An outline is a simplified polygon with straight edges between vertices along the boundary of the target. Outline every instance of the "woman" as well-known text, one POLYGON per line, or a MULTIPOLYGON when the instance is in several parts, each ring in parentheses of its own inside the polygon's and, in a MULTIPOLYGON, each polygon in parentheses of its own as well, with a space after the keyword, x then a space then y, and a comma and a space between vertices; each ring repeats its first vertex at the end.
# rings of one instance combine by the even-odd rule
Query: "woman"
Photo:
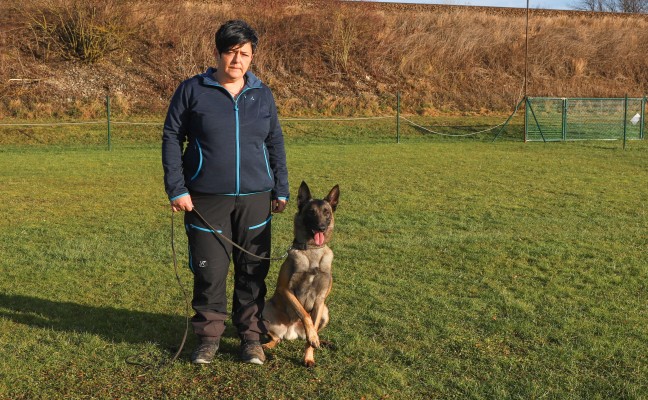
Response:
POLYGON ((248 70, 256 50, 258 39, 255 31, 245 21, 233 20, 223 24, 215 34, 215 55, 217 66, 181 83, 171 100, 163 131, 162 157, 165 185, 173 212, 185 211, 185 223, 189 245, 189 264, 194 276, 194 291, 192 305, 195 312, 191 323, 200 343, 192 355, 192 362, 199 364, 210 363, 218 349, 220 339, 224 331, 227 314, 226 281, 231 254, 234 264, 234 295, 232 309, 232 319, 241 340, 241 361, 261 365, 266 359, 259 340, 266 331, 261 315, 266 293, 265 279, 270 263, 247 255, 225 241, 221 241, 192 210, 196 208, 212 227, 249 251, 262 257, 269 257, 271 244, 271 212, 283 212, 289 196, 288 180, 283 137, 273 96, 269 88, 248 70))

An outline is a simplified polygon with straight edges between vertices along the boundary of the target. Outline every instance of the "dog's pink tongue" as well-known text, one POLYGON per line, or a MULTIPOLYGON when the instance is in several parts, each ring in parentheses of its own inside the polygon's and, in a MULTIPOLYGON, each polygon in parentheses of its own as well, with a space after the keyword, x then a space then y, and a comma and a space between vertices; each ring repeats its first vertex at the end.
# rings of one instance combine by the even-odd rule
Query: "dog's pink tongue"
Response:
POLYGON ((317 246, 320 246, 324 244, 324 236, 323 232, 316 232, 314 235, 314 240, 317 246))

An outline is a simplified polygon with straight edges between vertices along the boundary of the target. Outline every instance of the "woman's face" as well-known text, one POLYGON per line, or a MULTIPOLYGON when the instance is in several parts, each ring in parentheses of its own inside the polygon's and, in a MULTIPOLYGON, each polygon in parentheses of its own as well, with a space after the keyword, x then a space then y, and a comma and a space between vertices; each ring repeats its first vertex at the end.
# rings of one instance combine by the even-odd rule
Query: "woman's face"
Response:
POLYGON ((237 81, 243 78, 251 63, 253 56, 252 46, 251 43, 246 43, 241 45, 235 46, 221 54, 216 49, 216 58, 218 62, 218 71, 219 75, 229 81, 237 81))

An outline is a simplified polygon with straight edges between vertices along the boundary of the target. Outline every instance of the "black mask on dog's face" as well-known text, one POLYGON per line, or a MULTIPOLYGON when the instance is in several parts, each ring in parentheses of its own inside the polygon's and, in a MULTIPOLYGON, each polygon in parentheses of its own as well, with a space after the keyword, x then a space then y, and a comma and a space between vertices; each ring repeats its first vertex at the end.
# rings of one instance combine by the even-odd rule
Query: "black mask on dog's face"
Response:
POLYGON ((332 219, 332 210, 330 205, 325 200, 312 200, 301 210, 305 226, 310 230, 314 232, 324 232, 330 224, 332 219))

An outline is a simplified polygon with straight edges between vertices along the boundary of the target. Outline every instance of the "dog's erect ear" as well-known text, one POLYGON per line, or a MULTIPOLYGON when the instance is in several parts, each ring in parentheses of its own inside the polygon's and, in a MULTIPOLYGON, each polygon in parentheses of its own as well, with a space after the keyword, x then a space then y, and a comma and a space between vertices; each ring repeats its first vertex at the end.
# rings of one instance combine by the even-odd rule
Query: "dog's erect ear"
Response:
POLYGON ((312 198, 309 187, 308 186, 303 180, 299 188, 298 195, 298 210, 301 211, 304 205, 306 205, 312 198))
POLYGON ((333 210, 334 211, 335 211, 338 203, 340 193, 339 186, 340 185, 335 185, 331 190, 325 199, 331 206, 333 210))

